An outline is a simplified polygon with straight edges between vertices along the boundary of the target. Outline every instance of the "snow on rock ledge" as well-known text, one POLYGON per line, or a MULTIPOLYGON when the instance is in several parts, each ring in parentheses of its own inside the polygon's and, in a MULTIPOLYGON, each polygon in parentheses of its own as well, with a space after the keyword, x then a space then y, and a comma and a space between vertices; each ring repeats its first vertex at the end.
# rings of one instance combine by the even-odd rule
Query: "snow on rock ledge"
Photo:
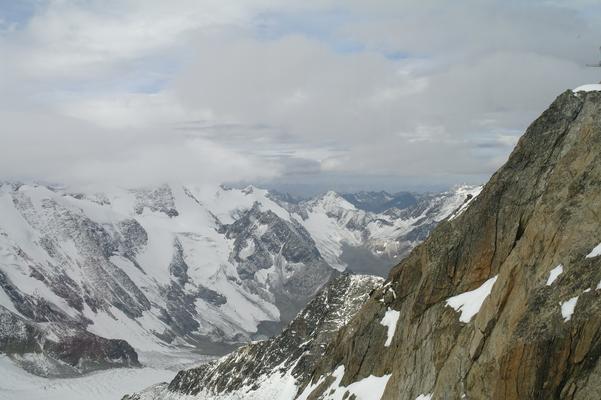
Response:
POLYGON ((601 84, 588 84, 577 87, 571 91, 575 92, 573 93, 582 92, 601 91, 601 84))
POLYGON ((552 285, 555 280, 563 273, 563 266, 564 265, 560 264, 559 265, 550 271, 548 279, 546 283, 546 287, 552 285))
POLYGON ((446 300, 446 304, 451 307, 456 311, 461 311, 460 322, 469 323, 473 316, 477 314, 485 300, 491 292, 494 285, 497 279, 497 276, 489 279, 476 289, 457 295, 446 300))
POLYGON ((578 296, 571 298, 565 302, 561 303, 561 313, 564 320, 566 322, 570 320, 573 314, 578 300, 578 296))

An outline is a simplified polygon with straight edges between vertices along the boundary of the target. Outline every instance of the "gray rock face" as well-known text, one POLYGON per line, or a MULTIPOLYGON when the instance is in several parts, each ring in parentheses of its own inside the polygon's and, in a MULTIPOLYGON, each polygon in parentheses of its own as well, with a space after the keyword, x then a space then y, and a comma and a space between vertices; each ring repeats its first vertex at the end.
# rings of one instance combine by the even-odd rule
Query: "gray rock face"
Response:
POLYGON ((126 219, 118 222, 117 229, 121 236, 120 240, 117 241, 121 247, 119 248, 119 252, 131 260, 135 260, 135 255, 147 245, 148 241, 148 236, 144 228, 133 218, 131 219, 126 219))
POLYGON ((232 255, 237 263, 237 269, 241 279, 250 279, 258 270, 270 268, 273 264, 273 255, 281 256, 286 261, 290 263, 320 263, 324 264, 312 238, 304 228, 294 220, 290 222, 283 220, 270 210, 261 211, 259 205, 255 204, 251 209, 243 213, 233 224, 226 226, 226 236, 234 240, 234 247, 232 255), (251 255, 244 254, 245 249, 254 249, 251 255))
POLYGON ((67 324, 63 321, 47 323, 43 329, 36 324, 20 318, 3 307, 0 307, 0 351, 8 356, 24 369, 34 374, 51 377, 56 376, 62 377, 78 375, 95 370, 116 367, 139 367, 138 356, 132 347, 126 342, 122 340, 106 339, 87 332, 77 323, 71 322, 67 324))

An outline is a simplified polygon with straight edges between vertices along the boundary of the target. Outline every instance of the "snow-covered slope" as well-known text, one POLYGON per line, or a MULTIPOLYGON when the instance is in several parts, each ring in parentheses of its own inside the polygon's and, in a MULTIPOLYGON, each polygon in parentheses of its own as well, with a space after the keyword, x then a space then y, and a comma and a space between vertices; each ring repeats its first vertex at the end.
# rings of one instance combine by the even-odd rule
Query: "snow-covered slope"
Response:
POLYGON ((425 196, 416 205, 405 209, 393 208, 379 214, 360 210, 334 192, 297 204, 288 203, 258 188, 234 189, 219 187, 165 185, 146 189, 97 188, 80 191, 46 186, 8 183, 0 186, 0 350, 31 371, 44 375, 72 374, 117 365, 138 365, 136 352, 170 352, 174 347, 191 346, 206 354, 220 354, 242 343, 277 333, 282 323, 288 322, 329 279, 346 268, 345 251, 362 248, 374 257, 399 257, 424 238, 431 227, 457 210, 478 189, 464 188, 434 196, 425 196))
POLYGON ((140 390, 147 386, 149 382, 160 381, 173 378, 177 372, 169 370, 150 368, 124 368, 93 372, 89 375, 67 379, 52 379, 40 377, 29 373, 18 367, 6 355, 0 355, 0 371, 2 375, 0 386, 0 400, 12 400, 16 399, 33 400, 79 400, 83 399, 90 400, 103 400, 118 399, 136 387, 140 390))

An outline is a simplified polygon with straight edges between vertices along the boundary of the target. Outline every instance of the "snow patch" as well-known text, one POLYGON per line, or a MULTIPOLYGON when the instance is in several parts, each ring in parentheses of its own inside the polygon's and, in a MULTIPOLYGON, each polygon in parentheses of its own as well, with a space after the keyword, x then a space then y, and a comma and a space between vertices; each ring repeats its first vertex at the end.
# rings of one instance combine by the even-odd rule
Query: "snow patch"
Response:
POLYGON ((239 255, 239 257, 243 260, 245 260, 253 254, 255 253, 255 244, 253 240, 248 240, 244 248, 240 250, 239 255))
POLYGON ((456 311, 461 311, 461 315, 459 319, 462 322, 468 323, 472 318, 472 317, 478 313, 483 303, 491 292, 495 282, 496 282, 498 275, 483 283, 479 288, 466 292, 450 298, 446 300, 446 304, 451 307, 456 311))
POLYGON ((431 400, 432 398, 432 394, 421 394, 414 400, 431 400))
POLYGON ((563 272, 563 266, 564 265, 560 264, 558 266, 554 268, 550 271, 548 279, 546 283, 546 286, 550 286, 563 272))
POLYGON ((581 92, 601 91, 601 84, 586 84, 578 87, 572 90, 574 93, 581 92))
POLYGON ((399 317, 400 317, 400 312, 392 309, 388 309, 380 322, 380 324, 388 328, 387 335, 387 339, 384 345, 385 347, 389 347, 394 336, 399 317))
POLYGON ((357 382, 353 383, 346 387, 349 392, 355 395, 357 399, 366 400, 380 400, 384 392, 386 386, 391 374, 390 374, 379 377, 371 375, 357 382))
POLYGON ((578 300, 578 296, 576 296, 562 303, 561 304, 561 312, 563 319, 564 317, 564 322, 566 322, 570 320, 573 314, 578 300))
MULTIPOLYGON (((345 369, 341 364, 332 374, 334 380, 324 392, 325 396, 324 399, 331 400, 339 400, 346 399, 345 394, 348 392, 355 395, 358 400, 380 400, 383 394, 391 374, 385 375, 379 377, 371 375, 359 381, 353 383, 345 387, 340 385, 340 383, 344 375, 345 369)), ((306 400, 313 390, 314 390, 324 382, 325 378, 323 375, 316 383, 308 386, 298 397, 299 400, 306 400)))
POLYGON ((593 258, 601 255, 601 243, 594 248, 592 250, 585 258, 593 258))

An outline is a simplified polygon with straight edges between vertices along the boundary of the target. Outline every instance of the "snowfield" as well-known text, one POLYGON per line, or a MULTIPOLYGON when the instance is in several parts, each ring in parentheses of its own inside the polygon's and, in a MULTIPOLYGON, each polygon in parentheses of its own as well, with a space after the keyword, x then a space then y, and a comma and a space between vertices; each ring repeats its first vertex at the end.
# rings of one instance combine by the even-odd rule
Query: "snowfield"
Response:
POLYGON ((133 390, 141 390, 153 382, 168 381, 175 377, 176 371, 151 368, 132 368, 112 369, 104 371, 91 373, 82 377, 63 379, 52 379, 31 375, 16 365, 5 355, 0 355, 0 400, 13 400, 17 399, 30 400, 119 400, 122 396, 133 390))
POLYGON ((120 400, 123 396, 136 390, 141 390, 156 382, 167 382, 173 379, 179 370, 207 362, 214 358, 201 355, 187 351, 177 350, 168 354, 151 352, 140 354, 141 360, 146 366, 142 368, 119 368, 93 372, 79 377, 65 378, 46 378, 30 374, 18 366, 9 358, 5 355, 0 355, 0 400, 13 400, 17 399, 30 400, 120 400))

